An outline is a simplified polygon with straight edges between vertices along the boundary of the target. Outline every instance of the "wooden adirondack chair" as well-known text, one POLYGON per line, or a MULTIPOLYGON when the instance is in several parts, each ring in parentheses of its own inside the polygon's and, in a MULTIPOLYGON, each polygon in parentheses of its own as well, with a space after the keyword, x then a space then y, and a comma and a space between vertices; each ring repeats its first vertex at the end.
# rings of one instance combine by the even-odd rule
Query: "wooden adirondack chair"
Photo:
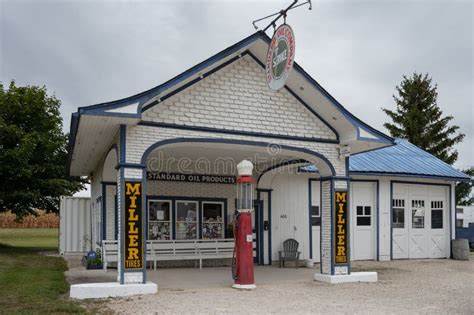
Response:
POLYGON ((298 251, 299 242, 294 239, 288 239, 283 242, 283 250, 279 252, 279 268, 284 267, 285 260, 288 261, 295 261, 296 265, 296 268, 298 268, 299 259, 301 252, 298 251))

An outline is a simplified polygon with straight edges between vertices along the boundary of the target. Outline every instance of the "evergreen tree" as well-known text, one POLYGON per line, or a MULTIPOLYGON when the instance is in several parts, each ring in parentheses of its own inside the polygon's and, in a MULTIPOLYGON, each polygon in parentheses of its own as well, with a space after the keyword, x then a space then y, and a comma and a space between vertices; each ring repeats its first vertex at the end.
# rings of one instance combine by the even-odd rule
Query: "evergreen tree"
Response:
POLYGON ((384 125, 393 137, 400 137, 405 139, 430 153, 449 164, 453 164, 458 159, 458 152, 452 147, 463 140, 464 134, 458 132, 459 126, 449 124, 453 117, 451 116, 444 116, 437 104, 437 85, 432 86, 432 80, 427 74, 423 75, 414 73, 412 77, 404 76, 400 86, 395 87, 398 95, 393 95, 396 105, 396 110, 381 109, 392 119, 393 123, 385 123, 384 125))
MULTIPOLYGON (((468 206, 473 204, 473 200, 470 196, 473 185, 473 184, 472 180, 471 182, 461 182, 456 185, 456 190, 455 188, 456 196, 456 201, 457 205, 459 205, 468 206)), ((463 172, 472 177, 474 177, 474 167, 469 168, 463 171, 463 172)))
POLYGON ((72 194, 83 187, 83 183, 70 180, 66 173, 67 153, 67 137, 62 130, 62 119, 59 112, 60 101, 53 96, 48 96, 45 87, 37 87, 33 86, 19 87, 12 81, 6 90, 0 82, 0 212, 10 210, 20 218, 38 208, 54 212, 59 212, 59 196, 72 194))

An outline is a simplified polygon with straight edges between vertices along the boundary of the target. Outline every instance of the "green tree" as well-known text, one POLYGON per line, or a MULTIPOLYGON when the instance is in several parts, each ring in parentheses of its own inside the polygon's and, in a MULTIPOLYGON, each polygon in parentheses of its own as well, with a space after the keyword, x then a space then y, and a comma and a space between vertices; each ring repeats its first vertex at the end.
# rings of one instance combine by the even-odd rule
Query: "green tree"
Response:
POLYGON ((69 195, 83 188, 83 182, 70 180, 66 174, 67 150, 67 135, 62 132, 62 119, 59 112, 60 102, 56 97, 48 95, 45 87, 37 87, 33 86, 19 87, 12 81, 7 90, 0 82, 0 211, 11 210, 20 218, 38 208, 54 212, 59 212, 59 196, 64 195, 69 195))
POLYGON ((458 159, 458 152, 452 147, 463 140, 464 134, 458 132, 459 126, 449 124, 453 118, 452 116, 443 116, 443 113, 437 104, 437 85, 432 86, 432 80, 427 74, 423 75, 414 73, 412 77, 404 76, 400 86, 395 87, 398 95, 393 95, 393 99, 395 100, 396 110, 382 109, 392 120, 392 123, 385 123, 384 125, 389 131, 392 136, 404 138, 447 163, 452 165, 458 159))
MULTIPOLYGON (((461 205, 468 206, 472 204, 473 204, 473 202, 470 196, 470 195, 473 185, 472 181, 470 182, 462 182, 457 184, 455 189, 456 193, 456 199, 457 205, 461 205)), ((463 171, 463 172, 472 177, 474 177, 474 167, 472 167, 468 169, 463 171)))

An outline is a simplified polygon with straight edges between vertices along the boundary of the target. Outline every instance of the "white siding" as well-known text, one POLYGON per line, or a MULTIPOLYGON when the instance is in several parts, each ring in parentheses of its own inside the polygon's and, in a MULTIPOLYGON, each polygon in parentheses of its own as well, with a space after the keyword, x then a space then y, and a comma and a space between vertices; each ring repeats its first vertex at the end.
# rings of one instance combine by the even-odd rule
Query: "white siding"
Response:
POLYGON ((309 259, 309 212, 308 175, 304 174, 281 174, 274 177, 272 184, 272 257, 273 260, 278 260, 278 252, 281 248, 283 241, 289 238, 295 238, 299 243, 299 251, 302 251, 301 259, 309 259))
POLYGON ((91 250, 91 215, 90 198, 78 197, 61 197, 60 206, 60 229, 59 233, 60 237, 59 244, 59 252, 61 255, 76 254, 82 254, 90 250, 91 250))

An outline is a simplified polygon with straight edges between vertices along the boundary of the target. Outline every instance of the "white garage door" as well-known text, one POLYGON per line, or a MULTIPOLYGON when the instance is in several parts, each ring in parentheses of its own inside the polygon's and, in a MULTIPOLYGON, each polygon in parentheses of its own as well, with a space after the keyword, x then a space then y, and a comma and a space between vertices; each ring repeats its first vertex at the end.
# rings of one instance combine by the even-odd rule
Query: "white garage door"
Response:
POLYGON ((351 260, 369 260, 376 259, 376 183, 370 182, 353 182, 351 185, 351 198, 350 202, 351 208, 351 227, 350 231, 351 235, 351 260))
POLYGON ((447 257, 448 240, 448 188, 444 186, 423 185, 411 184, 394 184, 393 189, 392 212, 392 247, 394 259, 413 258, 438 258, 447 257))

